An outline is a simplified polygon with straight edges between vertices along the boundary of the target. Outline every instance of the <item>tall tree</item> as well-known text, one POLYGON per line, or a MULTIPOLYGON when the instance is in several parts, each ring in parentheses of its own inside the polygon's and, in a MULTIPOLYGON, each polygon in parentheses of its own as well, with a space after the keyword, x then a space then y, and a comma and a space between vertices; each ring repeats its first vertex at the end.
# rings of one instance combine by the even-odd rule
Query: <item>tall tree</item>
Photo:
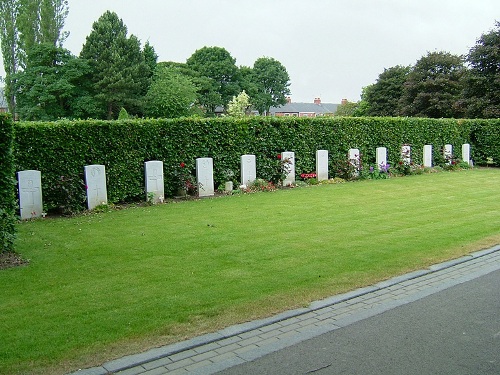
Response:
POLYGON ((145 112, 147 116, 152 117, 173 118, 192 115, 193 111, 193 106, 197 97, 197 89, 189 78, 185 75, 177 68, 160 63, 157 66, 152 82, 145 99, 145 112))
POLYGON ((403 94, 404 84, 410 71, 410 67, 400 66, 396 66, 384 70, 379 76, 375 84, 366 87, 363 92, 362 96, 362 100, 366 105, 366 111, 365 115, 370 116, 398 116, 400 111, 399 108, 399 102, 403 94))
POLYGON ((95 96, 102 104, 101 109, 95 116, 110 119, 116 118, 120 109, 124 107, 129 113, 134 115, 141 114, 143 95, 147 91, 148 79, 148 67, 145 61, 145 57, 140 45, 140 41, 133 35, 127 38, 127 29, 123 22, 116 13, 107 11, 93 24, 93 28, 84 45, 80 54, 81 58, 87 60, 92 70, 90 77, 95 96))
POLYGON ((290 79, 286 68, 278 61, 272 58, 267 57, 263 57, 256 60, 252 70, 253 80, 256 90, 252 98, 252 103, 259 112, 259 113, 264 114, 268 112, 271 106, 275 106, 284 105, 286 102, 286 98, 290 93, 289 87, 290 83, 290 79))
POLYGON ((401 114, 406 116, 440 118, 463 117, 463 111, 460 105, 460 101, 462 90, 462 79, 465 72, 465 67, 461 57, 445 52, 432 52, 421 58, 415 65, 409 74, 404 85, 404 90, 401 100, 401 114))
POLYGON ((187 67, 198 74, 199 98, 200 105, 204 106, 209 113, 213 113, 218 105, 225 108, 234 95, 239 94, 239 87, 236 77, 238 72, 238 68, 235 64, 236 60, 232 57, 228 51, 220 47, 204 47, 192 53, 194 54, 186 60, 187 67))
POLYGON ((500 118, 500 22, 496 22, 495 29, 481 36, 477 41, 475 46, 471 48, 467 57, 470 68, 466 76, 464 94, 466 100, 468 117, 500 118))
POLYGON ((72 117, 76 114, 78 118, 86 114, 77 104, 89 96, 84 90, 85 84, 85 75, 89 73, 89 67, 85 61, 75 58, 68 50, 55 46, 51 43, 42 43, 33 47, 28 57, 26 68, 14 76, 16 89, 17 108, 20 119, 25 120, 41 120, 50 121, 65 117, 72 117))
POLYGON ((10 112, 15 114, 15 93, 14 95, 12 76, 18 72, 20 63, 19 60, 19 32, 17 24, 17 21, 19 13, 19 2, 16 0, 0 0, 0 34, 1 48, 3 59, 3 63, 6 75, 5 78, 5 95, 7 99, 10 112))

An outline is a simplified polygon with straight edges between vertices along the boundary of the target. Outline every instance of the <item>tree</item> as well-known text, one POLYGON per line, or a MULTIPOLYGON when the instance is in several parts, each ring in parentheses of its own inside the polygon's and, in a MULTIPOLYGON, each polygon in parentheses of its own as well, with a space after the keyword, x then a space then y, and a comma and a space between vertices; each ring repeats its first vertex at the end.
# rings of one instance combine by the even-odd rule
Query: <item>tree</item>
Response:
POLYGON ((15 96, 13 88, 12 76, 18 72, 20 63, 19 60, 19 31, 17 25, 17 20, 19 13, 19 4, 17 0, 0 0, 0 31, 1 49, 3 58, 3 62, 6 75, 5 78, 5 95, 8 102, 10 112, 15 114, 15 96))
POLYGON ((226 107, 231 98, 239 92, 239 86, 236 79, 238 69, 235 64, 236 60, 232 57, 228 51, 220 47, 204 47, 192 53, 194 54, 186 60, 186 66, 198 74, 197 83, 199 87, 198 98, 199 103, 210 113, 214 113, 217 106, 226 107))
POLYGON ((470 67, 465 79, 465 83, 464 96, 466 101, 468 117, 500 118, 500 22, 495 23, 496 28, 488 33, 482 35, 477 41, 475 46, 471 48, 467 57, 467 61, 470 67))
POLYGON ((286 102, 286 98, 290 93, 289 87, 290 83, 290 79, 286 68, 278 61, 272 58, 267 57, 263 57, 256 60, 253 67, 253 83, 255 84, 256 92, 252 98, 252 103, 259 112, 259 113, 264 114, 268 112, 271 106, 275 106, 284 105, 286 102))
POLYGON ((74 57, 68 50, 55 46, 51 43, 43 43, 34 46, 29 54, 25 70, 14 75, 17 103, 17 108, 20 119, 25 120, 41 120, 48 121, 66 117, 73 117, 74 113, 83 114, 77 104, 89 94, 82 90, 85 86, 84 78, 89 71, 89 67, 85 62, 74 57))
POLYGON ((94 116, 110 119, 116 118, 121 107, 127 108, 128 113, 134 115, 141 114, 143 104, 142 100, 149 84, 148 71, 144 53, 141 49, 140 42, 134 35, 127 37, 127 29, 122 20, 113 12, 107 11, 93 24, 93 28, 82 49, 80 57, 88 62, 91 68, 92 72, 89 78, 91 82, 95 98, 101 103, 100 109, 94 116))
POLYGON ((366 103, 366 111, 365 115, 370 116, 388 116, 386 117, 398 116, 400 112, 399 105, 400 100, 403 94, 404 85, 411 68, 403 66, 396 66, 384 70, 379 76, 375 84, 366 87, 363 92, 362 97, 362 101, 366 103))
POLYGON ((173 118, 192 115, 193 109, 197 96, 197 89, 190 79, 178 69, 167 64, 159 63, 156 68, 152 83, 145 98, 145 111, 147 116, 152 117, 173 118))
POLYGON ((362 102, 355 102, 343 101, 341 105, 338 106, 336 112, 335 111, 335 116, 356 117, 362 116, 366 114, 363 113, 363 109, 361 103, 362 102))
POLYGON ((229 116, 236 117, 244 117, 247 113, 250 107, 250 97, 243 90, 238 96, 234 96, 232 100, 228 104, 228 109, 227 111, 229 116))
POLYGON ((400 101, 401 107, 401 114, 407 116, 439 118, 462 117, 463 113, 460 104, 460 99, 462 91, 462 79, 465 72, 465 67, 461 57, 445 52, 432 52, 421 58, 412 69, 408 75, 404 87, 403 94, 400 101))

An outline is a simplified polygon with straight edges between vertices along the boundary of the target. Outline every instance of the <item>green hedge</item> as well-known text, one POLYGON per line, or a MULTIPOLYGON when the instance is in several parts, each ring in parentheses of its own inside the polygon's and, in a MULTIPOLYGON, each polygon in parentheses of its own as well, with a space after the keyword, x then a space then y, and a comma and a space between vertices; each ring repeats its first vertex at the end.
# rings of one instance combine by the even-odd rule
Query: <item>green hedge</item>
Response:
POLYGON ((0 116, 0 252, 14 251, 15 227, 15 208, 16 204, 15 197, 15 181, 14 177, 15 173, 14 164, 13 146, 14 142, 14 128, 13 123, 9 115, 1 113, 0 116))
POLYGON ((219 118, 199 119, 95 121, 62 121, 54 123, 20 123, 17 128, 16 146, 17 170, 36 169, 41 171, 44 202, 50 210, 56 208, 69 212, 84 208, 83 166, 90 164, 105 164, 107 173, 109 202, 121 202, 143 200, 145 196, 144 187, 144 161, 162 160, 164 164, 166 196, 175 194, 175 173, 180 163, 185 163, 186 167, 195 175, 195 160, 199 157, 212 157, 214 161, 214 179, 217 186, 225 181, 224 172, 232 169, 237 183, 240 173, 240 156, 244 154, 255 154, 257 159, 257 176, 270 180, 277 167, 277 154, 283 151, 295 151, 297 175, 315 170, 315 150, 324 149, 329 151, 330 161, 345 160, 349 148, 360 148, 364 163, 375 163, 375 149, 381 146, 388 147, 388 161, 398 162, 401 144, 410 144, 412 148, 412 158, 417 161, 422 160, 422 149, 425 144, 434 144, 434 160, 441 158, 443 145, 450 143, 459 154, 462 143, 472 143, 472 156, 482 163, 490 156, 498 163, 500 159, 500 142, 498 138, 500 121, 405 118, 301 118, 248 117, 243 119, 219 118))

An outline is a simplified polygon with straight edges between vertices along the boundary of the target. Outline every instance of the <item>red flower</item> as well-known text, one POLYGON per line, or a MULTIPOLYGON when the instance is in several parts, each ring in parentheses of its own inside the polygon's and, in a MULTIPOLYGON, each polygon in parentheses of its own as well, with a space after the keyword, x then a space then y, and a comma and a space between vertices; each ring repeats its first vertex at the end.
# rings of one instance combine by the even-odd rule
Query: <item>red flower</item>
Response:
POLYGON ((181 168, 184 168, 185 167, 185 163, 183 162, 181 162, 180 165, 181 168))
POLYGON ((277 157, 278 160, 281 160, 282 157, 281 154, 278 154, 277 157))

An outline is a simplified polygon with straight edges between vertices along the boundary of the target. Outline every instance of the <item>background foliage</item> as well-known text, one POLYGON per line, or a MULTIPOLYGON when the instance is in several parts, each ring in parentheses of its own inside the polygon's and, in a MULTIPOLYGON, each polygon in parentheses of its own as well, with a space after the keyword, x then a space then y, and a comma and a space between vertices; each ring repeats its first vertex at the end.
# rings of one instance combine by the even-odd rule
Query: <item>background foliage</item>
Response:
POLYGON ((180 164, 184 163, 186 170, 195 176, 195 159, 201 157, 212 157, 214 161, 214 176, 216 187, 226 180, 227 171, 233 171, 236 183, 240 178, 240 155, 255 154, 257 161, 257 176, 270 181, 279 164, 276 156, 283 151, 294 151, 296 158, 296 175, 315 171, 315 152, 319 149, 328 149, 331 165, 330 176, 335 177, 335 162, 346 159, 349 148, 359 148, 365 163, 375 163, 376 147, 387 146, 389 163, 399 161, 401 144, 412 145, 412 159, 421 164, 423 145, 434 144, 434 158, 436 162, 441 159, 443 145, 450 143, 459 154, 463 143, 472 143, 472 156, 477 163, 485 163, 489 157, 500 166, 500 120, 470 120, 403 118, 354 118, 349 117, 327 118, 281 118, 256 116, 241 118, 199 118, 104 121, 98 120, 20 123, 16 132, 16 170, 35 169, 41 171, 44 201, 48 208, 71 212, 84 209, 85 187, 83 183, 83 166, 93 164, 105 164, 107 173, 109 202, 144 201, 144 162, 151 160, 163 160, 165 176, 165 195, 175 195, 178 184, 176 173, 180 164))
POLYGON ((13 247, 15 235, 15 218, 14 214, 16 202, 14 196, 15 182, 14 177, 14 159, 13 155, 14 127, 9 115, 4 114, 0 114, 0 252, 13 251, 13 247))

